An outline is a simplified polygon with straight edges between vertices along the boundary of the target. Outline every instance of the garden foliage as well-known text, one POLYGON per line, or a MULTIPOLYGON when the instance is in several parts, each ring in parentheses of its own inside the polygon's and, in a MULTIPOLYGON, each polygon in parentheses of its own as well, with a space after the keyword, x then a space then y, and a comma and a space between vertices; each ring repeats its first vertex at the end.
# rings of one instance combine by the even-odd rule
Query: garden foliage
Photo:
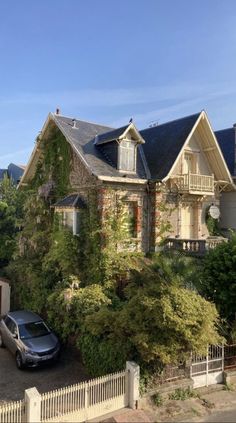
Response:
MULTIPOLYGON (((7 269, 12 282, 14 306, 33 310, 48 318, 51 325, 63 340, 73 342, 80 348, 84 362, 92 375, 99 375, 123 368, 126 359, 136 359, 142 366, 150 369, 161 368, 167 363, 176 362, 181 358, 185 359, 191 350, 198 352, 205 351, 206 343, 216 343, 221 341, 217 332, 218 316, 215 307, 189 288, 192 282, 193 272, 183 258, 175 257, 166 257, 158 255, 152 258, 146 258, 139 254, 129 251, 129 243, 127 237, 127 228, 132 228, 132 221, 124 225, 125 219, 121 197, 120 201, 110 192, 111 203, 103 217, 102 225, 96 189, 87 191, 87 208, 81 212, 81 227, 79 236, 73 236, 69 230, 62 227, 51 207, 58 199, 71 192, 70 181, 71 151, 68 144, 59 132, 54 132, 41 146, 43 159, 38 165, 33 179, 23 192, 25 196, 22 229, 17 238, 18 247, 7 269)), ((1 213, 5 213, 4 202, 1 213)))
POLYGON ((220 244, 213 250, 209 251, 204 261, 202 274, 200 279, 199 290, 206 298, 215 303, 222 318, 226 319, 230 322, 235 319, 236 307, 236 236, 234 233, 230 241, 220 244))

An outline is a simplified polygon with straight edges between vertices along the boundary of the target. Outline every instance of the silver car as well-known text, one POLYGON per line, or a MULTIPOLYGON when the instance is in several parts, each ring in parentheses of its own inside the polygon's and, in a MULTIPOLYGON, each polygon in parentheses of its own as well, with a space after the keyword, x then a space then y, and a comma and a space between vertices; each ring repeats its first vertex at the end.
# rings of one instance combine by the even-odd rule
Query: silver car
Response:
POLYGON ((60 351, 60 344, 55 334, 51 331, 43 320, 35 313, 28 311, 15 311, 13 312, 9 312, 0 322, 0 346, 5 346, 14 354, 17 366, 20 370, 26 366, 33 367, 47 361, 57 359, 60 351))

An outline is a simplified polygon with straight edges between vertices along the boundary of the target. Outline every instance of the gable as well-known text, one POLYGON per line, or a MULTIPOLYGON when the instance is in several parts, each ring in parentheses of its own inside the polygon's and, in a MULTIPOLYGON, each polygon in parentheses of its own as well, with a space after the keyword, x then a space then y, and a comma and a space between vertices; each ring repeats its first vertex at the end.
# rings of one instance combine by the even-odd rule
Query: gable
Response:
MULTIPOLYGON (((178 172, 183 173, 183 155, 188 151, 194 153, 195 157, 195 161, 197 161, 196 172, 203 175, 209 175, 214 174, 215 180, 232 184, 232 180, 227 166, 215 136, 213 132, 206 114, 202 111, 200 118, 197 122, 192 132, 186 141, 170 173, 172 175, 178 172)), ((195 174, 195 171, 191 172, 195 174)))
POLYGON ((121 139, 127 139, 135 141, 141 144, 145 142, 143 138, 141 136, 139 132, 133 123, 128 123, 130 124, 125 126, 97 135, 96 135, 94 143, 97 146, 104 144, 105 144, 116 141, 119 142, 123 140, 121 139))
MULTIPOLYGON (((95 139, 97 135, 109 132, 111 128, 96 124, 69 118, 59 115, 53 114, 49 114, 48 118, 46 121, 32 154, 20 184, 21 185, 26 183, 33 177, 37 163, 40 159, 41 151, 41 144, 44 139, 46 139, 51 129, 56 127, 63 135, 75 153, 84 165, 90 174, 95 176, 100 179, 107 178, 121 178, 122 182, 127 181, 122 177, 126 176, 126 172, 120 172, 117 168, 115 161, 114 153, 107 148, 108 143, 98 146, 95 145, 95 139)), ((147 177, 144 160, 140 151, 138 151, 137 158, 137 166, 136 170, 129 179, 132 179, 134 182, 147 179, 147 177)))
POLYGON ((193 165, 192 173, 198 173, 204 175, 212 175, 213 171, 209 162, 201 148, 201 143, 198 136, 197 132, 194 132, 185 146, 182 153, 177 160, 171 172, 171 175, 177 175, 186 173, 187 171, 185 167, 185 156, 189 156, 192 160, 192 167, 193 165))

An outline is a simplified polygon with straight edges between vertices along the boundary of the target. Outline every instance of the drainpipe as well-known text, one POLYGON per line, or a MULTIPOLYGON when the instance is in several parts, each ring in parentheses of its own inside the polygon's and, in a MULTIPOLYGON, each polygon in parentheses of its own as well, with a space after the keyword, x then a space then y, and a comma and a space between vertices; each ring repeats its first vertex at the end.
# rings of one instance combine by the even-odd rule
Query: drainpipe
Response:
POLYGON ((234 177, 236 177, 236 122, 233 126, 235 132, 234 141, 234 177))

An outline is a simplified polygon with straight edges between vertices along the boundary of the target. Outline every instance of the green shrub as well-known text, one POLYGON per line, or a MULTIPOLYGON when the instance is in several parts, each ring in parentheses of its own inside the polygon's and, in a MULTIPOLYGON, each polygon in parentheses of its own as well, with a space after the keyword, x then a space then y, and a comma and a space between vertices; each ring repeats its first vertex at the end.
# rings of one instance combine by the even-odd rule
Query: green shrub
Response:
POLYGON ((155 406, 159 407, 163 405, 164 401, 163 398, 160 393, 156 393, 151 397, 153 404, 154 402, 155 406))
POLYGON ((83 333, 78 339, 77 344, 80 349, 82 355, 83 361, 87 369, 92 376, 100 376, 109 373, 120 371, 124 369, 126 361, 129 357, 129 340, 127 340, 127 343, 122 345, 111 340, 107 339, 104 340, 99 337, 93 336, 90 334, 83 333))
POLYGON ((188 387, 187 389, 177 388, 173 393, 169 394, 169 399, 174 400, 183 400, 181 401, 191 398, 195 397, 194 398, 198 397, 198 394, 194 391, 188 387))

